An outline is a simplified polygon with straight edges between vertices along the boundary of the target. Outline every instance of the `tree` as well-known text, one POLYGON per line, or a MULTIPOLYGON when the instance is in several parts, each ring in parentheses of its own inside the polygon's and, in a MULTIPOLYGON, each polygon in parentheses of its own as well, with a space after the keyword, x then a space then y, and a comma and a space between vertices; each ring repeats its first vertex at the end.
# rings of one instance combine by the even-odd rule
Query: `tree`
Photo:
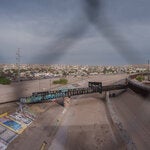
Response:
POLYGON ((103 72, 105 75, 107 72, 107 71, 106 67, 104 67, 103 72))

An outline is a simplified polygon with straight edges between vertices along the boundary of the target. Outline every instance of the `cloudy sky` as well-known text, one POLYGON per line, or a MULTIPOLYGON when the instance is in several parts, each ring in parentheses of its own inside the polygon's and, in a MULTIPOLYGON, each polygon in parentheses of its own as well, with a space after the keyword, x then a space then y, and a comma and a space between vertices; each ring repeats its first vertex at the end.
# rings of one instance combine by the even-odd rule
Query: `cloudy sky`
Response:
POLYGON ((150 16, 149 18, 150 10, 149 8, 150 4, 150 0, 0 0, 0 63, 16 63, 16 52, 19 47, 21 50, 21 63, 39 63, 56 64, 60 63, 65 64, 77 64, 100 65, 115 65, 145 63, 150 57, 150 16))

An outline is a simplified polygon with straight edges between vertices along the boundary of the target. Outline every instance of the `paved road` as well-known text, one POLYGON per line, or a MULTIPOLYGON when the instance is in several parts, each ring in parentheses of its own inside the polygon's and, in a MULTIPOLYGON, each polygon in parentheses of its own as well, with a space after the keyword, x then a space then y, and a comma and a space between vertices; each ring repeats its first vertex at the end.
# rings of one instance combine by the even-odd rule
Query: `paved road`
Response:
POLYGON ((150 150, 150 98, 144 98, 136 94, 130 90, 128 90, 128 91, 118 97, 112 99, 112 101, 116 109, 117 114, 123 123, 123 124, 125 128, 131 136, 133 140, 133 141, 136 145, 138 150, 150 150))

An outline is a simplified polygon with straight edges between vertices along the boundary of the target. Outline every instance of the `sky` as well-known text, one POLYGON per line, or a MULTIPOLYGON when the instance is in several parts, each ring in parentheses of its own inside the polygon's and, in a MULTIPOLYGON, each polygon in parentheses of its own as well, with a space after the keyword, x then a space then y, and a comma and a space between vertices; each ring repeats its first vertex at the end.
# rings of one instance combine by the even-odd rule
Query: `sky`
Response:
POLYGON ((149 8, 150 4, 150 0, 82 0, 0 0, 0 63, 16 63, 16 53, 18 48, 20 48, 21 59, 21 63, 52 64, 66 64, 99 65, 112 65, 135 64, 145 64, 149 58, 150 60, 150 16, 149 18, 150 10, 149 8))

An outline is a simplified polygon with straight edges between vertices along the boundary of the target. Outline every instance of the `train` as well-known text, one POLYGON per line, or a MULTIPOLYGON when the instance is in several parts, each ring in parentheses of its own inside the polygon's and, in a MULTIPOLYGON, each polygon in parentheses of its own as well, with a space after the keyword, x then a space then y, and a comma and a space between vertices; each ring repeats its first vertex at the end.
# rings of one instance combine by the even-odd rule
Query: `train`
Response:
POLYGON ((63 91, 59 90, 61 91, 51 91, 39 92, 35 92, 31 94, 33 95, 26 97, 21 97, 20 100, 21 103, 39 103, 43 101, 52 101, 54 99, 67 96, 67 91, 63 91))
POLYGON ((65 88, 53 91, 47 91, 37 92, 33 92, 31 96, 26 97, 22 97, 19 99, 21 103, 37 103, 49 101, 52 101, 57 98, 64 97, 68 97, 76 95, 87 94, 89 93, 100 92, 101 94, 102 90, 102 83, 96 82, 89 82, 89 86, 85 88, 73 88, 69 89, 65 88))

